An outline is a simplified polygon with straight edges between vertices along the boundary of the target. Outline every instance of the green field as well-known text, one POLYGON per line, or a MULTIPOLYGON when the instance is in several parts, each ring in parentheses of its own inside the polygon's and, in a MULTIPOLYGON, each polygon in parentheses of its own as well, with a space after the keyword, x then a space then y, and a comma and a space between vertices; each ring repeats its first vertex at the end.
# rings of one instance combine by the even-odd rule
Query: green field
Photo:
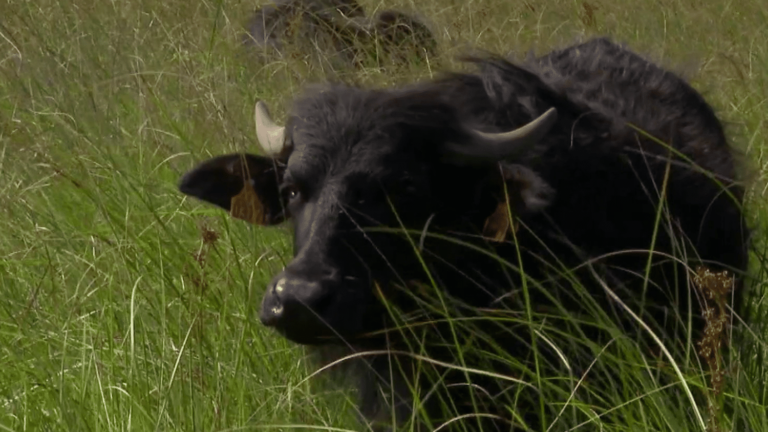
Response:
MULTIPOLYGON (((285 227, 257 229, 176 192, 178 177, 201 159, 228 152, 258 151, 252 116, 255 99, 265 99, 280 122, 289 101, 307 83, 337 75, 367 85, 384 85, 426 78, 444 68, 459 67, 454 58, 470 47, 522 56, 532 49, 538 53, 592 35, 609 35, 685 74, 715 107, 748 165, 750 222, 759 231, 768 223, 768 208, 763 204, 768 186, 768 6, 764 0, 715 1, 693 0, 555 0, 546 2, 494 0, 361 1, 368 14, 385 7, 421 12, 437 34, 441 55, 427 63, 385 72, 372 68, 352 73, 293 62, 256 63, 239 46, 245 20, 257 3, 237 0, 225 2, 53 0, 0 0, 0 417, 0 431, 113 431, 360 430, 351 413, 352 397, 335 390, 314 389, 313 370, 302 361, 303 351, 261 327, 256 316, 263 287, 290 255, 290 238, 285 227)), ((665 387, 656 382, 655 365, 646 364, 598 405, 583 406, 577 382, 563 382, 547 403, 567 404, 551 430, 700 431, 712 411, 704 401, 693 405, 684 389, 705 387, 710 381, 684 353, 673 353, 687 380, 665 387)), ((723 393, 712 399, 721 430, 768 431, 768 377, 765 324, 756 318, 729 361, 723 393)), ((760 237, 753 269, 759 289, 768 279, 760 237)))

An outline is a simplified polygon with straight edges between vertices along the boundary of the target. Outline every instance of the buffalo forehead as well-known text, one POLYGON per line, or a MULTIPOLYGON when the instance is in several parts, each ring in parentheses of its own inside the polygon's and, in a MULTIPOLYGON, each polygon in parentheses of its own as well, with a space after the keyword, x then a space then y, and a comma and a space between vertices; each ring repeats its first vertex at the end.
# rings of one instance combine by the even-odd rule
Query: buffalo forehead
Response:
POLYGON ((377 181, 401 174, 407 164, 401 163, 396 163, 397 158, 374 147, 361 146, 331 153, 304 149, 297 149, 290 157, 287 166, 290 176, 296 181, 310 182, 316 185, 327 182, 331 178, 344 184, 352 182, 360 186, 364 183, 377 181))
POLYGON ((423 135, 414 128, 413 123, 440 123, 444 116, 442 112, 433 108, 442 101, 433 99, 427 104, 420 95, 406 95, 399 91, 369 90, 343 86, 330 86, 309 91, 295 101, 292 111, 290 133, 294 151, 288 162, 289 171, 312 181, 318 181, 328 175, 335 177, 355 173, 379 179, 400 175, 406 170, 420 171, 424 162, 418 147, 424 137, 409 134, 423 135))
POLYGON ((401 163, 408 157, 405 153, 398 151, 398 146, 381 138, 359 134, 330 133, 324 137, 312 136, 303 136, 300 132, 294 135, 294 149, 287 163, 288 170, 294 178, 300 178, 305 181, 320 181, 328 176, 337 177, 353 176, 361 179, 365 177, 380 179, 390 174, 397 174, 405 164, 401 163))

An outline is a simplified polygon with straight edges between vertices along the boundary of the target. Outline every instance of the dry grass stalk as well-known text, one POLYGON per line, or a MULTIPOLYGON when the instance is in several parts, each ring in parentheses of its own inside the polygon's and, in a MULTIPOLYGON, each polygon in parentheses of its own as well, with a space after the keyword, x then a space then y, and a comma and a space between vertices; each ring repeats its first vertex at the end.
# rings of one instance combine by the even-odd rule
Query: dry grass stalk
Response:
POLYGON ((704 295, 706 299, 706 306, 703 313, 706 323, 703 337, 699 344, 699 353, 705 360, 711 372, 711 381, 712 393, 708 400, 708 408, 710 416, 708 422, 708 430, 712 432, 719 432, 721 429, 717 422, 719 410, 716 400, 722 391, 725 376, 721 348, 724 344, 726 335, 725 331, 728 320, 727 303, 728 296, 734 286, 734 278, 726 271, 714 273, 706 267, 700 266, 694 279, 694 284, 704 295))

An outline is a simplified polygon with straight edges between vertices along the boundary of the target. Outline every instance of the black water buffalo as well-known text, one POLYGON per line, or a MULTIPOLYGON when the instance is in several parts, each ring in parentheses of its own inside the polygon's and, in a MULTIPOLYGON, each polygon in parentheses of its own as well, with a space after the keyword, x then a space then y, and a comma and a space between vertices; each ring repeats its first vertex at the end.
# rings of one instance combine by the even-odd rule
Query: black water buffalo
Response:
POLYGON ((346 24, 345 18, 359 18, 366 17, 363 8, 354 0, 277 0, 272 4, 268 4, 258 8, 248 22, 248 33, 245 37, 245 42, 250 42, 261 48, 266 48, 279 52, 284 49, 285 40, 289 35, 298 40, 309 40, 324 36, 339 49, 341 43, 339 36, 346 24))
POLYGON ((382 64, 393 62, 403 63, 411 58, 422 58, 435 55, 437 51, 436 42, 429 28, 418 19, 402 12, 391 10, 380 11, 371 19, 367 18, 362 7, 354 0, 277 0, 273 3, 258 8, 248 22, 244 43, 254 47, 265 59, 275 55, 286 55, 289 51, 303 55, 315 53, 332 62, 340 58, 343 64, 360 65, 366 56, 380 58, 382 64))
POLYGON ((383 61, 388 61, 404 64, 414 58, 429 58, 437 55, 437 44, 431 31, 425 24, 415 17, 399 11, 391 10, 384 10, 377 13, 373 20, 367 24, 366 36, 363 40, 364 44, 371 46, 378 41, 383 61))
MULTIPOLYGON (((451 73, 434 80, 393 89, 368 89, 337 85, 314 87, 296 101, 284 127, 274 123, 263 102, 257 103, 255 114, 259 142, 270 155, 230 154, 204 161, 181 179, 180 191, 230 211, 232 198, 245 190, 254 190, 259 212, 253 223, 272 226, 290 218, 294 231, 294 257, 267 287, 260 310, 260 321, 328 362, 365 349, 377 352, 339 366, 358 382, 361 415, 369 422, 406 421, 414 411, 411 383, 418 382, 419 401, 436 425, 460 413, 470 414, 450 426, 477 427, 478 411, 501 431, 510 412, 494 398, 511 384, 486 377, 471 378, 463 370, 434 368, 440 376, 416 373, 420 355, 458 365, 450 350, 472 339, 477 357, 467 351, 461 360, 471 368, 481 356, 494 372, 522 376, 498 356, 498 348, 525 359, 530 355, 530 328, 519 320, 493 321, 455 337, 460 326, 437 320, 443 316, 467 318, 531 310, 549 313, 550 323, 565 313, 584 321, 597 312, 587 306, 596 300, 620 327, 637 331, 625 305, 671 345, 681 339, 690 317, 694 336, 701 332, 701 300, 686 282, 692 266, 701 264, 738 273, 746 270, 748 233, 741 210, 743 189, 736 181, 736 162, 717 116, 701 95, 681 78, 608 39, 598 38, 517 64, 494 56, 468 58, 480 69, 475 73, 451 73), (392 306, 421 325, 390 330, 402 321, 388 307, 392 306), (452 414, 442 413, 446 394, 454 404, 452 414), (622 300, 623 307, 609 297, 606 287, 622 300), (449 294, 432 304, 435 294, 449 294), (430 387, 440 380, 440 392, 430 387)), ((599 331, 584 330, 586 336, 606 341, 599 331)))

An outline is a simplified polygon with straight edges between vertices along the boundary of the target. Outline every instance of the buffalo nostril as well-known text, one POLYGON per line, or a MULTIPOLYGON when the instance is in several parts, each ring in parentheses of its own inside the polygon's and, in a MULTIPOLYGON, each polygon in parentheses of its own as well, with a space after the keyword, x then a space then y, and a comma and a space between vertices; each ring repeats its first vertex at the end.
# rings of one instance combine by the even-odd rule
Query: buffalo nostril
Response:
POLYGON ((331 288, 343 280, 343 276, 335 269, 317 269, 309 273, 303 272, 299 274, 289 268, 287 272, 276 277, 267 289, 262 302, 260 314, 260 319, 264 325, 277 328, 283 331, 310 331, 308 330, 285 330, 291 329, 312 327, 318 325, 327 318, 325 314, 328 308, 333 302, 334 297, 331 288))
POLYGON ((262 301, 260 319, 264 325, 269 326, 277 325, 279 321, 283 318, 285 306, 284 305, 285 288, 287 281, 285 277, 282 277, 275 283, 268 288, 262 301))
POLYGON ((284 291, 286 280, 285 278, 281 278, 277 283, 274 288, 274 291, 279 294, 280 293, 284 291))
POLYGON ((273 306, 267 310, 262 310, 262 313, 260 315, 260 320, 264 326, 275 326, 282 317, 284 309, 282 305, 278 306, 273 306))

